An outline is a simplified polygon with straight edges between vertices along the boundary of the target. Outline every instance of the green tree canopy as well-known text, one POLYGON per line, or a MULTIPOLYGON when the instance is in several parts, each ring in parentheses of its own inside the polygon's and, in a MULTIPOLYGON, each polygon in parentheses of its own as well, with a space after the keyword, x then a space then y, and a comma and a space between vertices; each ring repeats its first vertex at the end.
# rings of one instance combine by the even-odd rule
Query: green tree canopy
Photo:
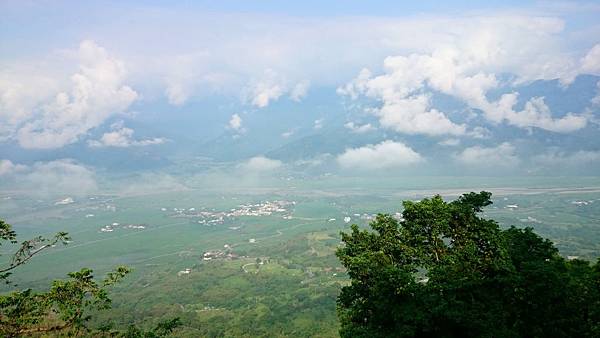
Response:
MULTIPOLYGON (((132 324, 126 331, 114 330, 109 324, 97 329, 87 326, 93 311, 110 309, 112 302, 108 294, 108 288, 123 279, 131 271, 126 266, 119 266, 109 273, 100 281, 94 278, 92 269, 85 268, 68 274, 68 279, 53 281, 48 291, 36 292, 31 289, 17 289, 5 294, 0 294, 0 337, 47 336, 77 336, 149 338, 163 337, 171 334, 181 323, 179 318, 162 322, 149 331, 142 330, 132 324)), ((39 236, 21 243, 6 267, 0 267, 0 280, 10 284, 9 278, 15 269, 24 264, 41 252, 50 248, 59 243, 67 245, 71 238, 64 232, 60 232, 50 239, 39 236)), ((0 219, 0 246, 4 242, 17 244, 17 235, 9 224, 0 219)))
POLYGON ((374 231, 362 230, 356 225, 352 225, 350 233, 341 233, 344 246, 337 250, 337 256, 348 271, 352 284, 343 288, 338 298, 338 313, 341 323, 340 334, 345 337, 600 337, 600 264, 591 265, 587 261, 563 259, 551 242, 536 235, 531 228, 501 230, 495 221, 482 218, 479 213, 491 203, 491 192, 467 193, 453 202, 446 202, 439 195, 418 202, 404 201, 403 220, 399 221, 389 215, 380 214, 370 225, 374 231))

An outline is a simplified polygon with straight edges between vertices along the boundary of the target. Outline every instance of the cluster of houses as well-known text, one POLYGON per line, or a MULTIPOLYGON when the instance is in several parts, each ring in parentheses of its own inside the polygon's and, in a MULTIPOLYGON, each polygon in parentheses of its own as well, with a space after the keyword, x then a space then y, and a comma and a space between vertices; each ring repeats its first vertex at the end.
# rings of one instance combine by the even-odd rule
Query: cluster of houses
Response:
POLYGON ((219 259, 227 259, 231 260, 241 258, 236 254, 232 252, 231 252, 230 248, 227 244, 224 246, 226 250, 225 251, 221 250, 216 250, 204 252, 202 256, 202 260, 205 261, 209 261, 219 259))
MULTIPOLYGON (((295 201, 276 200, 274 201, 269 201, 253 204, 244 204, 226 211, 206 210, 196 210, 196 208, 171 208, 172 212, 171 217, 200 218, 197 223, 209 226, 222 224, 228 219, 245 216, 268 216, 276 213, 283 214, 283 219, 291 219, 290 210, 296 203, 295 201)), ((160 211, 169 211, 169 209, 163 207, 160 211)))
POLYGON ((54 203, 56 205, 66 205, 71 204, 75 202, 73 198, 71 197, 67 197, 54 203))
POLYGON ((182 270, 177 273, 177 276, 181 276, 186 275, 191 273, 191 268, 187 268, 183 270, 182 270))
POLYGON ((100 230, 100 232, 112 232, 117 229, 137 229, 141 230, 146 228, 146 224, 130 224, 122 225, 119 223, 115 222, 111 224, 103 226, 100 230))

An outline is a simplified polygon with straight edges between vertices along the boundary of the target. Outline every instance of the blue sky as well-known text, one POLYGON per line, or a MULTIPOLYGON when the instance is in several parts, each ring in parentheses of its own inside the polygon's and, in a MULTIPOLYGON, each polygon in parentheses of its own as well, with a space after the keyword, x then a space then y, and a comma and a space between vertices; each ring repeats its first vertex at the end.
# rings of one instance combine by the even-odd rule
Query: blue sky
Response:
POLYGON ((599 2, 555 1, 421 1, 417 2, 395 1, 303 1, 297 2, 269 0, 270 1, 181 1, 176 3, 169 1, 51 1, 6 1, 1 4, 0 22, 2 42, 0 52, 5 57, 12 55, 21 56, 42 52, 57 43, 66 43, 71 39, 82 38, 91 32, 96 25, 109 25, 114 20, 128 23, 132 25, 148 25, 138 14, 147 11, 159 11, 202 14, 215 13, 257 14, 270 16, 311 17, 315 18, 358 17, 372 16, 376 17, 443 16, 454 16, 501 13, 523 13, 546 16, 559 16, 565 19, 565 30, 593 27, 597 31, 597 18, 599 2))

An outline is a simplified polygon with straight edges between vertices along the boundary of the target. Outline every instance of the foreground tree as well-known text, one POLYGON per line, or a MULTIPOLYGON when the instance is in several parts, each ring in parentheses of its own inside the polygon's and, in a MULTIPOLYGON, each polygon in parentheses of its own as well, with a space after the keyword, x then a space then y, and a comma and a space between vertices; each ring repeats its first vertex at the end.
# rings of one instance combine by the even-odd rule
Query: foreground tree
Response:
MULTIPOLYGON (((153 329, 146 332, 132 325, 127 331, 113 330, 109 325, 94 330, 87 325, 91 317, 90 313, 94 311, 111 309, 111 300, 108 295, 108 288, 123 279, 130 271, 126 266, 119 266, 100 281, 94 279, 92 270, 85 268, 79 271, 68 273, 68 279, 53 281, 49 290, 45 292, 35 292, 30 289, 17 289, 9 293, 0 295, 0 337, 42 336, 90 336, 155 337, 161 337, 169 335, 175 328, 181 324, 178 318, 160 323, 153 329)), ((49 239, 40 236, 30 240, 23 241, 10 260, 8 266, 0 267, 0 281, 11 284, 9 277, 16 268, 24 264, 41 252, 61 243, 65 245, 71 240, 67 233, 61 232, 49 239)), ((15 233, 10 225, 0 219, 0 245, 7 241, 13 244, 17 244, 15 233)))
POLYGON ((501 230, 495 221, 482 218, 479 214, 484 207, 491 204, 491 194, 487 192, 465 194, 455 201, 446 202, 439 196, 417 202, 405 201, 402 222, 387 215, 379 215, 371 224, 373 231, 361 230, 354 224, 350 233, 341 233, 344 246, 337 250, 337 255, 348 271, 352 284, 343 288, 338 300, 338 313, 341 323, 340 335, 345 337, 600 337, 600 264, 591 265, 583 260, 565 261, 550 241, 542 239, 529 228, 501 230))

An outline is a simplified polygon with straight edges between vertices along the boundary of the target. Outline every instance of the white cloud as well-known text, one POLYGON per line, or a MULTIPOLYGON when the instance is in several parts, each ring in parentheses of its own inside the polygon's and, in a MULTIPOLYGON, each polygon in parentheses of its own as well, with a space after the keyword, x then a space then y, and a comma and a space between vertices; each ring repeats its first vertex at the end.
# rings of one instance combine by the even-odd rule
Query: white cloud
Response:
MULTIPOLYGON (((136 61, 133 66, 138 65, 139 71, 144 72, 143 76, 156 71, 161 73, 157 76, 163 79, 162 85, 165 86, 164 92, 170 104, 177 106, 181 106, 185 104, 193 97, 209 96, 233 88, 239 89, 242 79, 238 78, 238 70, 224 70, 223 66, 228 62, 227 58, 220 57, 204 49, 198 51, 187 49, 174 55, 168 53, 155 58, 156 56, 145 57, 140 60, 138 52, 134 53, 136 61)), ((219 45, 212 45, 210 51, 219 45)), ((186 39, 186 44, 192 42, 186 39)), ((251 74, 244 72, 247 77, 251 74)))
POLYGON ((377 169, 383 169, 403 167, 415 164, 423 161, 421 155, 402 143, 389 140, 375 145, 368 145, 363 147, 346 149, 346 151, 337 157, 338 164, 344 168, 352 168, 368 170, 377 169))
POLYGON ((22 165, 16 164, 9 160, 0 160, 0 176, 6 175, 10 175, 24 170, 28 167, 22 165))
POLYGON ((600 44, 596 44, 581 60, 581 72, 584 73, 591 74, 600 75, 600 44))
POLYGON ((520 160, 515 153, 515 147, 509 143, 505 142, 495 147, 485 147, 475 146, 464 149, 461 153, 455 154, 455 159, 464 165, 476 167, 513 167, 519 164, 520 160))
POLYGON ((236 131, 243 131, 242 123, 243 121, 241 117, 236 113, 237 114, 233 114, 230 119, 228 125, 229 128, 236 131))
POLYGON ((58 74, 43 74, 43 71, 34 65, 0 65, 0 141, 7 139, 12 138, 18 126, 29 119, 34 115, 34 111, 41 103, 50 101, 59 89, 58 74))
POLYGON ((272 69, 268 68, 259 76, 258 80, 253 80, 244 88, 243 93, 244 101, 245 101, 259 108, 267 107, 271 103, 276 101, 285 94, 288 94, 291 100, 298 102, 302 100, 307 95, 310 84, 310 81, 306 80, 300 81, 290 88, 289 83, 284 77, 272 69))
POLYGON ((417 95, 408 97, 401 99, 387 101, 375 114, 379 117, 381 126, 403 133, 410 134, 441 135, 466 135, 467 129, 464 124, 457 124, 449 120, 445 114, 430 106, 428 97, 424 95, 417 95))
POLYGON ((169 102, 173 105, 180 106, 184 104, 188 99, 191 94, 191 89, 186 87, 185 85, 179 82, 170 82, 167 86, 165 92, 167 96, 169 102))
POLYGON ((294 101, 298 102, 302 100, 307 94, 310 86, 310 81, 306 80, 303 80, 296 84, 290 92, 290 98, 294 101))
POLYGON ((345 124, 344 123, 344 127, 352 131, 352 132, 360 134, 376 130, 376 128, 374 127, 369 123, 361 125, 358 125, 353 122, 349 122, 345 124))
MULTIPOLYGON (((19 126, 16 132, 16 137, 20 145, 25 148, 40 148, 44 149, 59 148, 65 145, 76 142, 80 137, 101 124, 112 115, 126 110, 137 97, 137 93, 129 87, 123 84, 125 76, 125 68, 122 62, 109 56, 107 52, 92 41, 86 40, 81 43, 76 54, 79 63, 79 71, 71 76, 70 90, 58 92, 53 99, 48 102, 41 102, 36 106, 23 106, 30 111, 23 124, 19 126)), ((8 95, 13 97, 21 94, 14 93, 8 95)))
POLYGON ((281 161, 272 159, 262 156, 257 156, 250 159, 240 165, 240 169, 246 173, 253 173, 270 172, 275 170, 281 168, 283 164, 281 161))
MULTIPOLYGON (((183 104, 191 97, 215 90, 238 96, 242 89, 245 102, 262 108, 286 94, 292 99, 300 99, 307 83, 318 86, 338 85, 362 67, 375 67, 387 55, 428 55, 433 57, 427 65, 438 72, 449 66, 445 80, 441 77, 437 85, 454 85, 450 81, 458 75, 472 77, 481 71, 481 77, 474 77, 471 81, 489 81, 494 79, 485 75, 506 72, 516 74, 520 81, 560 78, 567 82, 578 74, 581 55, 565 42, 565 20, 545 14, 536 15, 529 11, 500 12, 496 11, 469 13, 462 16, 427 15, 392 17, 337 17, 331 18, 295 17, 291 20, 275 16, 249 14, 184 12, 174 9, 158 17, 144 12, 137 15, 139 22, 147 24, 144 30, 129 30, 129 34, 122 36, 109 35, 114 45, 120 46, 120 51, 128 56, 140 82, 152 77, 161 79, 160 84, 173 104, 183 104), (159 46, 141 42, 156 36, 165 37, 159 46), (265 69, 277 74, 276 81, 265 80, 265 69)), ((111 22, 112 31, 120 29, 121 22, 111 22)), ((588 34, 585 39, 595 42, 593 34, 588 34)), ((468 91, 469 87, 464 84, 456 84, 456 88, 463 87, 468 91)))
POLYGON ((518 93, 511 93, 509 94, 504 94, 497 102, 485 104, 485 109, 486 117, 493 122, 499 123, 505 120, 510 124, 521 128, 536 127, 554 132, 565 133, 576 131, 586 126, 588 120, 585 116, 569 113, 561 118, 553 118, 550 109, 544 102, 544 97, 534 97, 527 101, 522 111, 516 111, 512 108, 516 105, 518 93))
POLYGON ((495 123, 505 122, 523 128, 536 127, 557 132, 570 132, 583 128, 587 121, 584 116, 571 113, 559 118, 554 118, 542 98, 534 98, 527 103, 523 111, 514 111, 518 93, 505 94, 498 102, 490 102, 485 94, 500 85, 495 73, 511 73, 518 76, 517 82, 559 78, 565 84, 571 83, 576 75, 584 71, 591 72, 596 70, 600 45, 593 48, 583 59, 581 68, 576 60, 568 58, 556 50, 553 39, 548 37, 562 31, 563 22, 554 19, 507 17, 503 24, 498 18, 478 18, 479 27, 472 31, 462 31, 451 44, 437 44, 430 52, 386 57, 383 64, 383 74, 374 77, 368 69, 363 69, 354 80, 338 89, 338 94, 348 96, 354 100, 363 95, 381 102, 381 107, 372 110, 379 118, 382 126, 402 133, 434 135, 474 135, 465 125, 452 122, 443 112, 431 107, 428 93, 434 90, 461 100, 471 108, 482 110, 486 118, 495 123), (542 49, 547 53, 538 53, 542 49))
POLYGON ((276 100, 283 94, 283 89, 278 85, 272 85, 272 86, 263 83, 259 83, 252 93, 254 93, 254 97, 252 101, 252 104, 260 108, 264 108, 264 107, 268 106, 270 101, 276 100))
POLYGON ((200 64, 206 55, 206 53, 198 53, 194 54, 188 54, 175 56, 167 64, 168 69, 166 70, 165 81, 166 88, 165 93, 170 104, 180 106, 186 103, 187 101, 197 88, 196 84, 198 75, 198 64, 200 64))
POLYGON ((533 163, 538 165, 547 166, 561 165, 562 166, 578 167, 584 165, 596 163, 600 163, 600 151, 588 151, 582 150, 569 153, 554 149, 543 154, 537 155, 532 158, 533 163))
POLYGON ((25 181, 29 184, 44 193, 59 194, 66 194, 83 195, 97 190, 94 171, 72 160, 66 159, 47 162, 39 162, 34 164, 30 173, 25 176, 25 181))
POLYGON ((4 160, 0 161, 0 175, 11 175, 14 179, 15 188, 32 195, 41 196, 53 195, 54 196, 63 196, 74 195, 79 196, 88 194, 96 191, 97 187, 94 171, 70 159, 62 159, 48 162, 37 162, 30 166, 15 164, 8 160, 4 160))
POLYGON ((343 86, 338 87, 336 91, 338 95, 347 96, 354 100, 358 99, 362 94, 367 92, 368 88, 368 83, 372 76, 372 72, 364 67, 359 73, 356 78, 351 81, 343 86))
POLYGON ((123 123, 116 123, 111 126, 112 131, 103 134, 100 140, 91 140, 87 142, 90 147, 119 147, 121 148, 135 146, 144 146, 162 144, 168 141, 164 138, 156 138, 137 140, 133 139, 134 130, 123 126, 123 123))
POLYGON ((441 135, 465 135, 467 126, 451 122, 444 113, 430 107, 429 96, 418 93, 425 85, 427 77, 426 69, 419 65, 421 56, 412 55, 408 57, 399 56, 386 58, 384 62, 385 74, 373 78, 371 72, 364 68, 360 73, 357 78, 345 86, 338 88, 338 93, 355 99, 362 95, 376 99, 382 102, 382 107, 373 110, 375 115, 379 117, 381 126, 403 133, 412 134, 441 135))
MULTIPOLYGON (((102 69, 119 74, 115 82, 92 76, 82 69, 76 72, 99 87, 112 89, 112 94, 76 99, 75 92, 84 87, 80 82, 73 82, 70 90, 55 76, 54 65, 44 65, 41 72, 36 69, 24 71, 18 67, 9 67, 10 54, 0 59, 0 138, 13 135, 19 128, 22 144, 31 147, 55 147, 75 141, 104 119, 101 110, 113 113, 127 108, 137 93, 124 91, 132 83, 150 97, 157 92, 165 95, 172 104, 183 105, 192 97, 215 92, 242 98, 246 103, 259 107, 265 107, 283 96, 301 100, 309 82, 315 87, 338 85, 366 66, 379 76, 374 77, 368 70, 362 71, 353 86, 342 86, 339 91, 353 97, 367 95, 385 104, 396 104, 395 100, 426 96, 428 90, 440 91, 459 98, 471 106, 485 111, 488 118, 492 119, 496 106, 483 95, 498 84, 497 74, 515 74, 520 82, 558 78, 568 84, 579 72, 596 70, 596 46, 586 55, 582 50, 597 42, 597 34, 590 34, 571 25, 557 13, 535 15, 531 10, 485 11, 460 15, 427 15, 392 17, 286 17, 245 13, 203 13, 197 10, 173 8, 158 15, 154 10, 136 10, 136 27, 120 13, 112 13, 118 17, 100 15, 94 18, 110 25, 94 24, 93 32, 98 41, 110 41, 112 50, 119 53, 119 61, 104 53, 104 60, 83 68, 102 69), (60 92, 67 94, 68 104, 52 109, 49 103, 60 92), (378 70, 384 58, 391 55, 402 56, 385 59, 383 73, 378 70), (123 63, 125 59, 129 73, 125 80, 123 63), (158 40, 160 44, 146 43, 158 40)), ((450 127, 446 134, 451 136, 470 135, 470 128, 427 101, 424 108, 407 112, 394 105, 383 115, 394 129, 440 136, 441 128, 408 128, 412 122, 439 121, 450 127), (422 119, 413 114, 426 114, 422 119)), ((10 50, 18 64, 28 51, 10 50)), ((513 123, 515 114, 501 114, 502 122, 513 123)), ((17 45, 20 34, 7 38, 7 46, 17 45)), ((570 119, 571 129, 581 124, 580 120, 570 119)), ((38 48, 57 43, 48 41, 38 48)), ((98 93, 97 88, 91 88, 89 93, 98 93)), ((40 50, 51 55, 53 50, 40 50)))
POLYGON ((460 143, 460 139, 454 138, 451 138, 438 142, 439 145, 446 146, 458 146, 460 143))
POLYGON ((270 102, 275 101, 282 95, 285 93, 286 89, 284 81, 276 72, 271 69, 264 70, 264 72, 260 80, 254 81, 245 89, 246 93, 245 92, 246 100, 248 101, 253 105, 259 108, 263 108, 269 105, 270 102))

